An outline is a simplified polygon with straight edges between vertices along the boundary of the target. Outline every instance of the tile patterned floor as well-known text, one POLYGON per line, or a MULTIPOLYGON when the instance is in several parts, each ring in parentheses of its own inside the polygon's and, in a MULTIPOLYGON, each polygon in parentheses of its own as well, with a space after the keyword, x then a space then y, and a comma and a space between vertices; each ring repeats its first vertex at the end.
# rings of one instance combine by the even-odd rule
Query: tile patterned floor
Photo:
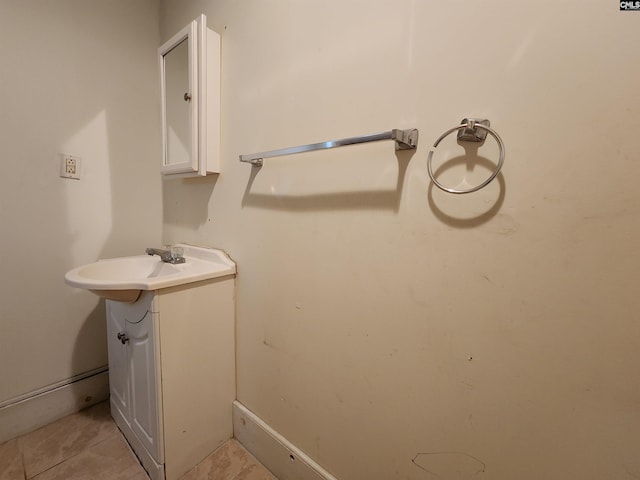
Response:
MULTIPOLYGON (((108 401, 66 417, 33 432, 0 445, 0 480, 148 480, 148 477, 110 416, 108 401)), ((224 444, 181 478, 181 480, 277 480, 233 438, 224 444)))

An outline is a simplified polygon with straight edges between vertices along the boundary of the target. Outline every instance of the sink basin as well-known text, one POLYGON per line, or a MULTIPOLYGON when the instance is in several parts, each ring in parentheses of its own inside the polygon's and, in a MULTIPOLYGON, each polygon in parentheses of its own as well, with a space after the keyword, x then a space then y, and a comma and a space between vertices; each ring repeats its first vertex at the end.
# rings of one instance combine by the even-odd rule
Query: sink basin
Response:
POLYGON ((158 256, 142 255, 101 260, 96 262, 78 267, 66 273, 65 278, 66 283, 74 287, 86 289, 105 299, 127 302, 135 301, 143 290, 155 290, 237 273, 235 263, 221 250, 204 248, 180 244, 184 251, 185 263, 179 264, 164 263, 158 256))

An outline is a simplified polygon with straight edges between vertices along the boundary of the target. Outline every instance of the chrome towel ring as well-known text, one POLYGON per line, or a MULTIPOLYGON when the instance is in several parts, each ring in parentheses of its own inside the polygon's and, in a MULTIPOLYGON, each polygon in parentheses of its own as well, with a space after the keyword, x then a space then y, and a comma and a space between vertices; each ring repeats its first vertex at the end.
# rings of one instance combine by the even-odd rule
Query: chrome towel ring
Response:
POLYGON ((460 125, 449 129, 438 138, 429 152, 427 159, 427 171, 431 180, 438 188, 449 193, 456 194, 463 194, 475 192, 487 186, 499 173, 503 165, 505 153, 504 143, 500 137, 493 129, 489 127, 490 123, 488 120, 482 120, 469 118, 465 118, 460 125), (443 139, 455 131, 458 131, 458 140, 464 141, 483 142, 488 132, 497 141, 499 148, 499 158, 496 168, 488 178, 480 184, 469 189, 464 190, 460 190, 444 186, 439 182, 435 178, 432 167, 432 160, 435 149, 443 139))

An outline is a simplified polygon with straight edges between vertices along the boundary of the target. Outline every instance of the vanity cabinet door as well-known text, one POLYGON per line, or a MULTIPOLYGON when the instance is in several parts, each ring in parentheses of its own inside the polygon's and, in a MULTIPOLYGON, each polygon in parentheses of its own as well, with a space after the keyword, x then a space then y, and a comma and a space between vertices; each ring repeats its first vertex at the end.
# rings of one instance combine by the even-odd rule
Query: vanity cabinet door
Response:
POLYGON ((121 335, 125 332, 125 322, 124 317, 117 315, 113 308, 109 308, 109 301, 107 304, 107 340, 109 363, 109 378, 111 402, 112 407, 118 410, 121 417, 127 420, 130 416, 129 395, 129 371, 128 348, 125 341, 123 344, 121 335))
POLYGON ((157 464, 164 463, 163 432, 161 419, 162 401, 159 367, 160 354, 158 340, 158 314, 153 311, 154 292, 144 292, 136 302, 130 303, 107 300, 107 325, 111 406, 117 410, 115 417, 122 421, 157 464))
POLYGON ((140 320, 135 323, 127 322, 127 330, 129 339, 130 359, 130 417, 132 429, 149 452, 154 457, 158 463, 163 463, 162 430, 159 415, 161 411, 159 407, 161 397, 158 367, 159 363, 159 348, 157 340, 157 315, 147 311, 146 315, 140 320))

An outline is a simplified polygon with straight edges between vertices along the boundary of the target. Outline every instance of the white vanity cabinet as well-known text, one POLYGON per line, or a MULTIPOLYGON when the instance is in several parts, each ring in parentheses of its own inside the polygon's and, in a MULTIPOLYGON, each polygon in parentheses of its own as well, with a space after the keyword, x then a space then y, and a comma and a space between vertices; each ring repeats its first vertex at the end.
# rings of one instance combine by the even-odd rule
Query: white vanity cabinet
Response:
POLYGON ((221 277, 153 291, 143 291, 139 299, 131 304, 107 299, 107 326, 112 416, 153 480, 174 480, 180 477, 232 436, 232 403, 235 398, 234 311, 234 275, 221 277))

